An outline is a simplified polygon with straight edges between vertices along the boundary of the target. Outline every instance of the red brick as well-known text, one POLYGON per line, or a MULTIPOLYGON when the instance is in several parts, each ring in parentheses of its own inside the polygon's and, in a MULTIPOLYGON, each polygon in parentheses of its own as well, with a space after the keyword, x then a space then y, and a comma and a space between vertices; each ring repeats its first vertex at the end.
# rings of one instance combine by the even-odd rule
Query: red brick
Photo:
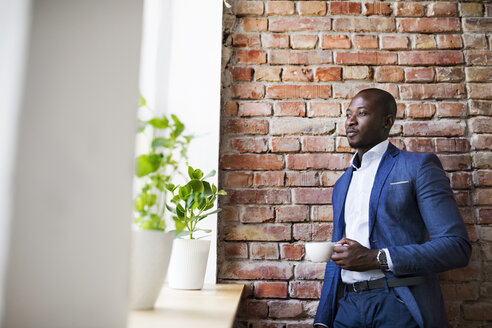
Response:
POLYGON ((377 49, 378 47, 378 39, 376 35, 356 35, 353 42, 356 49, 377 49))
POLYGON ((251 224, 246 225, 228 226, 224 226, 224 240, 239 241, 245 240, 246 241, 287 241, 291 239, 291 232, 290 225, 270 224, 257 224, 259 225, 251 224))
POLYGON ((396 4, 396 11, 395 15, 400 17, 404 16, 409 17, 419 17, 423 16, 424 12, 424 5, 416 3, 408 2, 400 2, 396 4))
POLYGON ((282 206, 276 208, 276 222, 302 222, 309 221, 309 206, 301 205, 293 205, 289 206, 282 206))
MULTIPOLYGON (((484 12, 484 9, 481 3, 471 3, 465 4, 467 3, 462 3, 460 7, 460 16, 463 17, 483 16, 484 12)), ((492 8, 489 4, 488 7, 492 9, 492 8)))
POLYGON ((253 69, 250 67, 232 67, 230 70, 235 81, 251 81, 253 73, 253 69))
POLYGON ((273 155, 267 154, 263 155, 249 154, 232 154, 230 155, 223 155, 220 160, 220 166, 222 169, 243 170, 278 170, 283 168, 284 164, 282 156, 278 155, 273 155))
POLYGON ((323 221, 332 222, 333 220, 333 209, 331 205, 321 205, 319 206, 312 206, 311 220, 314 221, 318 221, 325 222, 323 221))
POLYGON ((272 139, 272 151, 275 152, 298 152, 300 149, 300 144, 298 139, 294 137, 275 137, 273 138, 272 139))
POLYGON ((239 2, 236 8, 236 13, 238 16, 245 15, 262 15, 263 13, 263 2, 259 1, 243 1, 239 2))
POLYGON ((492 99, 492 89, 490 84, 488 82, 487 84, 481 83, 467 83, 467 89, 469 97, 469 98, 476 99, 492 99))
POLYGON ((343 68, 343 78, 345 81, 350 80, 368 80, 372 78, 372 70, 373 69, 368 66, 347 66, 343 68))
POLYGON ((492 67, 467 67, 466 69, 466 73, 467 81, 478 82, 492 82, 492 67))
POLYGON ((261 43, 264 48, 289 48, 289 37, 290 36, 283 34, 262 33, 261 38, 261 43))
POLYGON ((414 49, 422 50, 429 49, 433 49, 437 48, 437 43, 436 43, 434 35, 428 34, 418 34, 414 36, 414 49))
POLYGON ((264 120, 254 119, 247 119, 239 118, 237 119, 229 119, 225 122, 224 133, 227 134, 264 134, 268 133, 268 121, 264 120))
POLYGON ((285 64, 292 65, 324 64, 328 64, 332 63, 332 55, 331 51, 325 50, 310 51, 290 50, 270 50, 269 60, 270 64, 275 65, 281 65, 285 64))
POLYGON ((387 52, 382 51, 378 52, 335 52, 335 63, 343 65, 386 65, 397 64, 397 54, 392 52, 387 52))
POLYGON ((330 136, 326 137, 327 136, 307 136, 302 138, 302 150, 305 152, 334 152, 334 138, 330 136))
POLYGON ((431 67, 413 67, 409 68, 405 68, 405 78, 406 82, 430 82, 434 81, 435 73, 434 74, 434 69, 431 67))
POLYGON ((286 173, 286 186, 319 186, 319 180, 318 173, 313 171, 305 172, 290 171, 286 173))
POLYGON ((437 35, 436 39, 438 48, 441 49, 459 49, 463 47, 461 37, 460 35, 440 34, 442 35, 437 35))
POLYGON ((267 97, 274 99, 291 99, 302 98, 309 99, 324 98, 326 99, 331 97, 331 85, 272 85, 267 87, 267 97))
POLYGON ((238 107, 237 102, 233 101, 228 101, 224 103, 223 108, 223 114, 227 116, 232 116, 237 115, 238 109, 238 107))
POLYGON ((438 50, 436 51, 408 51, 399 53, 400 65, 414 65, 412 66, 421 65, 448 65, 463 64, 463 56, 461 51, 449 50, 438 50))
POLYGON ((474 280, 479 280, 481 275, 480 262, 476 261, 471 261, 467 267, 452 270, 441 273, 440 278, 444 281, 455 281, 460 282, 474 280))
POLYGON ((294 318, 301 315, 303 312, 301 301, 289 300, 287 301, 275 301, 269 302, 269 317, 274 318, 294 318))
POLYGON ((266 15, 293 15, 294 13, 294 2, 290 1, 267 1, 265 11, 266 15))
POLYGON ((361 10, 361 4, 356 2, 347 2, 331 1, 330 4, 330 14, 335 15, 359 14, 360 14, 361 10))
POLYGON ((430 118, 435 114, 436 110, 435 105, 430 103, 415 103, 413 104, 409 104, 406 109, 406 113, 407 117, 412 118, 430 118))
POLYGON ((476 133, 492 133, 492 117, 476 117, 469 120, 469 128, 471 132, 476 133))
POLYGON ((321 180, 323 186, 333 186, 343 173, 344 172, 336 171, 326 171, 322 173, 321 180))
POLYGON ((254 287, 255 297, 260 298, 287 298, 287 282, 255 282, 254 287))
POLYGON ((284 184, 284 179, 285 173, 282 171, 272 171, 268 172, 255 172, 254 175, 254 185, 257 186, 283 186, 284 184))
POLYGON ((237 34, 233 35, 233 45, 236 47, 248 47, 253 48, 260 47, 261 45, 260 38, 259 34, 237 34))
POLYGON ((325 118, 312 119, 296 117, 290 117, 276 118, 276 117, 271 120, 271 135, 302 134, 316 135, 323 134, 327 134, 333 131, 335 127, 333 120, 325 118))
POLYGON ((404 73, 403 69, 397 66, 385 66, 381 67, 376 67, 374 75, 374 80, 378 82, 402 82, 404 77, 404 73))
POLYGON ((441 162, 444 169, 444 170, 448 171, 467 170, 471 169, 471 157, 468 155, 463 154, 465 155, 440 155, 438 156, 441 162))
POLYGON ((293 49, 314 49, 316 46, 318 38, 316 35, 305 35, 293 34, 295 35, 291 35, 291 45, 293 49))
POLYGON ((257 204, 255 205, 264 204, 283 204, 290 203, 291 198, 290 195, 290 191, 285 189, 246 189, 248 190, 227 189, 228 195, 222 197, 223 202, 226 204, 257 204))
POLYGON ((255 73, 256 81, 278 82, 281 81, 280 75, 282 70, 282 68, 278 67, 268 67, 260 66, 255 69, 255 73))
POLYGON ((340 67, 318 67, 316 70, 315 77, 317 82, 339 81, 341 80, 341 76, 342 68, 340 67))
POLYGON ((430 17, 439 16, 457 16, 457 3, 449 2, 441 2, 437 3, 430 3, 427 8, 427 16, 432 16, 430 17))
POLYGON ((351 42, 349 36, 345 35, 341 35, 337 34, 338 35, 323 35, 322 37, 321 48, 328 49, 349 49, 351 46, 351 42))
POLYGON ((242 18, 241 21, 243 28, 243 30, 247 32, 258 31, 265 31, 267 30, 268 22, 267 18, 252 18, 246 17, 248 18, 242 18))
POLYGON ((252 242, 254 243, 250 243, 250 258, 253 259, 257 260, 262 259, 278 259, 279 257, 278 243, 262 243, 252 242))
POLYGON ((293 238, 297 240, 312 241, 310 240, 319 241, 324 241, 331 240, 332 230, 332 223, 298 223, 293 225, 293 238))
POLYGON ((488 17, 484 18, 468 18, 464 19, 464 31, 468 31, 479 32, 483 33, 486 32, 491 32, 492 30, 492 19, 491 17, 488 17))
POLYGON ((247 64, 262 64, 266 63, 266 52, 261 50, 251 49, 253 50, 249 50, 238 49, 236 52, 238 63, 247 64))
POLYGON ((351 157, 350 155, 346 154, 332 154, 324 153, 318 154, 294 154, 286 156, 287 168, 296 170, 317 169, 329 169, 333 170, 340 169, 345 169, 348 167, 351 157))
POLYGON ((244 84, 236 84, 232 85, 232 93, 234 98, 245 99, 260 99, 264 97, 264 86, 260 84, 254 84, 246 83, 244 84))
POLYGON ((492 65, 492 50, 468 50, 470 51, 465 51, 466 64, 470 65, 475 65, 479 66, 492 65))
MULTIPOLYGON (((453 191, 453 195, 455 199, 458 206, 469 206, 471 205, 470 198, 470 192, 467 190, 464 190, 460 191, 453 191)), ((468 226, 467 229, 470 239, 472 242, 476 241, 471 233, 470 228, 472 228, 472 226, 468 226)), ((451 168, 447 168, 446 161, 441 159, 441 161, 443 164, 443 168, 446 170, 454 170, 451 168)), ((451 165, 456 164, 451 162, 451 165)))
POLYGON ((470 148, 469 143, 467 139, 447 138, 436 138, 435 141, 436 147, 436 151, 439 152, 459 152, 461 153, 468 152, 470 148))
POLYGON ((334 18, 333 23, 333 30, 341 32, 391 32, 395 31, 395 21, 393 18, 379 17, 347 17, 343 18, 334 18))
POLYGON ((226 258, 229 258, 244 259, 248 257, 247 244, 245 243, 233 243, 225 242, 227 243, 223 243, 224 247, 224 254, 226 258))
POLYGON ((452 67, 436 67, 436 75, 437 81, 442 82, 460 82, 464 80, 465 79, 465 75, 464 71, 462 67, 454 67, 450 66, 452 67))
POLYGON ((309 104, 307 113, 308 117, 339 117, 340 113, 340 107, 339 103, 317 102, 310 102, 309 104))
POLYGON ((473 181, 475 186, 479 187, 483 187, 492 186, 492 171, 477 171, 473 172, 473 181))
POLYGON ((469 189, 472 185, 472 177, 470 173, 468 172, 455 172, 451 174, 451 185, 453 189, 469 189))
POLYGON ((321 291, 321 282, 315 281, 291 281, 289 284, 289 294, 291 298, 312 299, 319 299, 321 291))
POLYGON ((270 116, 272 111, 271 109, 271 105, 269 103, 263 102, 240 102, 239 104, 239 108, 238 115, 241 116, 270 116))
POLYGON ((485 35, 479 34, 480 35, 474 34, 463 34, 463 38, 465 49, 486 49, 487 47, 487 41, 485 35))
MULTIPOLYGON (((351 99, 360 91, 367 88, 379 88, 388 92, 393 95, 397 100, 399 96, 398 93, 398 86, 394 84, 388 84, 366 83, 359 83, 357 84, 353 83, 347 84, 349 83, 342 83, 338 84, 333 84, 333 97, 336 98, 351 99)), ((344 124, 341 125, 343 128, 344 124)))
MULTIPOLYGON (((268 306, 266 301, 262 300, 247 299, 249 300, 244 300, 246 309, 246 311, 248 318, 267 318, 268 314, 268 306)), ((238 311, 238 313, 245 313, 242 311, 238 311)))
POLYGON ((326 6, 326 1, 299 1, 298 4, 298 11, 300 15, 319 16, 325 16, 327 11, 326 6))
POLYGON ((308 280, 322 280, 324 276, 326 264, 324 263, 316 263, 304 262, 296 265, 294 270, 295 278, 303 280, 307 279, 308 280))
POLYGON ((224 186, 227 187, 247 187, 252 186, 253 176, 253 174, 248 172, 225 172, 224 175, 224 186))
POLYGON ((473 320, 477 321, 482 320, 492 320, 492 303, 478 302, 473 303, 467 303, 462 305, 463 311, 463 315, 466 320, 473 320))
POLYGON ((492 189, 484 189, 480 188, 475 190, 475 195, 474 204, 477 205, 492 205, 492 189))
POLYGON ((473 135, 471 141, 474 150, 488 150, 492 149, 492 135, 473 135))
POLYGON ((409 47, 409 41, 407 36, 402 36, 399 35, 395 36, 381 36, 381 49, 386 50, 401 50, 408 49, 409 47))
POLYGON ((301 260, 304 254, 304 248, 302 244, 283 244, 281 247, 281 257, 282 259, 293 260, 301 260))
POLYGON ((305 116, 305 103, 303 102, 277 102, 274 106, 274 115, 277 116, 305 116))
POLYGON ((331 30, 331 18, 323 17, 296 18, 269 18, 269 30, 273 32, 300 31, 327 31, 331 30))
POLYGON ((284 68, 283 72, 282 77, 284 81, 306 82, 311 82, 314 80, 313 75, 312 69, 306 68, 297 68, 287 67, 289 68, 284 68))
POLYGON ((489 152, 475 152, 473 155, 473 166, 474 168, 485 169, 492 169, 492 152, 488 151, 489 152))
POLYGON ((398 31, 406 33, 411 32, 432 33, 441 32, 459 32, 461 28, 459 18, 402 18, 398 30, 398 31))
POLYGON ((235 206, 221 206, 222 210, 218 215, 219 217, 219 221, 226 222, 237 222, 238 220, 238 208, 235 206))
POLYGON ((292 188, 292 194, 293 202, 299 204, 331 204, 332 188, 292 188))
MULTIPOLYGON (((260 279, 264 280, 285 279, 290 279, 293 275, 293 269, 291 263, 271 262, 272 263, 258 261, 254 262, 238 261, 228 262, 223 263, 220 272, 222 273, 220 278, 229 279, 253 279, 251 280, 260 279)), ((259 283, 255 283, 255 295, 256 293, 256 288, 259 283)))
POLYGON ((478 223, 481 224, 491 224, 492 222, 492 208, 479 208, 478 211, 478 223))
POLYGON ((470 115, 487 115, 492 116, 492 101, 478 100, 471 100, 473 101, 469 101, 469 111, 470 115))
POLYGON ((430 138, 405 138, 405 142, 406 148, 409 151, 416 152, 420 152, 433 153, 434 151, 434 144, 432 139, 430 138))
POLYGON ((459 301, 470 300, 476 300, 479 296, 479 292, 478 283, 474 282, 469 282, 465 283, 461 283, 457 284, 449 283, 445 283, 441 284, 441 289, 443 293, 443 297, 447 300, 455 300, 459 301))
POLYGON ((465 97, 464 84, 440 83, 438 84, 424 84, 402 85, 400 87, 400 99, 415 99, 417 100, 422 99, 460 99, 465 97))
MULTIPOLYGON (((442 120, 438 121, 418 122, 403 122, 403 135, 406 136, 463 136, 465 132, 466 126, 465 124, 459 121, 451 120, 442 120)), ((289 164, 289 160, 287 160, 288 166, 289 164)))
POLYGON ((274 222, 274 208, 267 206, 254 206, 252 207, 242 207, 240 211, 239 217, 241 222, 250 223, 274 222))
POLYGON ((371 3, 365 3, 365 15, 382 15, 387 16, 391 15, 392 11, 392 10, 389 3, 379 2, 375 2, 371 3))

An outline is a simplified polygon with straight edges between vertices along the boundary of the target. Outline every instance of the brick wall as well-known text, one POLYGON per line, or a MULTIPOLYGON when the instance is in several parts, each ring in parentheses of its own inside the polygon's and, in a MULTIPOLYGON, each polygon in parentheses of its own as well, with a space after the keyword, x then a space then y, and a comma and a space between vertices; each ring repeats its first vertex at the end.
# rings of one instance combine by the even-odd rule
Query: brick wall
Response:
POLYGON ((400 148, 412 151, 437 153, 448 174, 473 244, 472 260, 468 268, 442 273, 442 285, 451 327, 490 327, 492 323, 492 20, 492 4, 478 1, 457 2, 429 1, 422 2, 310 1, 229 1, 233 8, 224 8, 224 29, 220 170, 220 184, 229 194, 221 200, 222 213, 219 218, 218 280, 222 282, 245 282, 247 290, 238 315, 236 327, 310 327, 318 302, 324 265, 304 261, 304 241, 331 239, 332 229, 331 193, 334 183, 348 165, 352 152, 344 136, 344 111, 353 95, 362 88, 379 87, 393 94, 398 102, 398 118, 391 132, 391 140, 400 148))

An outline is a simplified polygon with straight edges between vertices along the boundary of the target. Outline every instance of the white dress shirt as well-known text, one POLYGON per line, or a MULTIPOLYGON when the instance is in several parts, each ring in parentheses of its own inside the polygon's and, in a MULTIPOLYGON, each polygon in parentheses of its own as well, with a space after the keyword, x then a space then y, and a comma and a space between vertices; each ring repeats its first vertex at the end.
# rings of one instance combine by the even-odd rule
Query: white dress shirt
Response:
MULTIPOLYGON (((345 237, 355 240, 365 247, 370 248, 369 239, 369 202, 372 189, 377 171, 382 158, 388 147, 389 141, 385 140, 372 148, 363 155, 360 167, 355 164, 358 163, 357 152, 353 157, 351 162, 354 169, 352 177, 346 197, 345 208, 345 237)), ((341 269, 342 282, 349 284, 360 281, 378 279, 384 277, 384 273, 379 269, 360 272, 341 269)), ((390 270, 392 269, 392 263, 388 250, 384 249, 387 257, 390 270)))

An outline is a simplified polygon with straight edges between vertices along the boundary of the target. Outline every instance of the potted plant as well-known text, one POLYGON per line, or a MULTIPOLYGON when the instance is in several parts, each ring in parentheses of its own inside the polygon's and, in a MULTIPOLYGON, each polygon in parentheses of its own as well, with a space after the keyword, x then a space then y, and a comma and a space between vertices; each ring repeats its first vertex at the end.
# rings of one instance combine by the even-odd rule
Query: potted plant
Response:
MULTIPOLYGON (((146 138, 148 142, 147 152, 137 157, 135 167, 136 183, 140 185, 140 189, 134 199, 134 222, 132 232, 132 249, 131 264, 130 301, 132 309, 148 309, 153 307, 162 287, 167 270, 169 262, 174 234, 165 232, 166 225, 164 219, 167 191, 165 186, 170 183, 172 178, 178 171, 178 166, 181 159, 186 158, 186 153, 191 137, 183 135, 184 125, 175 115, 167 116, 161 116, 139 121, 139 136, 146 138)), ((140 97, 140 107, 151 111, 146 105, 145 99, 140 97)))
POLYGON ((165 187, 172 193, 171 205, 167 206, 168 210, 173 213, 173 217, 176 227, 176 233, 177 237, 174 241, 168 276, 170 287, 178 289, 200 289, 203 287, 204 279, 210 246, 210 240, 206 240, 196 239, 196 234, 201 232, 210 233, 210 230, 200 229, 197 225, 201 221, 210 215, 220 212, 220 208, 213 210, 217 196, 227 194, 222 190, 218 190, 216 186, 204 180, 215 175, 215 169, 205 176, 202 171, 189 166, 188 171, 189 181, 183 185, 177 185, 169 184, 165 187))

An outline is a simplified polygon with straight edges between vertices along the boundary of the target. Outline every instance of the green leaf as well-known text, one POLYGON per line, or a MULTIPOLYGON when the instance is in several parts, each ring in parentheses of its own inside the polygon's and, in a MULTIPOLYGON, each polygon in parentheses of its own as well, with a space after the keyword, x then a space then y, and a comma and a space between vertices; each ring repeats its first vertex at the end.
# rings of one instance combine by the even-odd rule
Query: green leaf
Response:
POLYGON ((176 209, 172 207, 167 204, 166 203, 166 208, 171 212, 175 214, 176 214, 176 209))
POLYGON ((138 105, 139 107, 146 106, 146 100, 140 93, 139 98, 139 105, 138 105))
POLYGON ((227 192, 225 190, 221 190, 216 193, 219 195, 227 195, 227 192))
POLYGON ((197 217, 196 219, 199 221, 210 215, 217 213, 218 213, 223 210, 219 208, 220 209, 217 209, 208 213, 206 213, 202 215, 197 217))
POLYGON ((167 117, 163 116, 161 119, 157 118, 154 118, 148 121, 148 123, 152 125, 154 128, 161 129, 165 129, 169 127, 169 121, 167 117))
POLYGON ((196 179, 201 179, 203 177, 203 173, 200 169, 196 169, 195 171, 194 169, 193 176, 196 179))
POLYGON ((173 217, 173 219, 175 222, 176 229, 178 232, 182 232, 186 227, 186 223, 185 223, 177 218, 178 217, 173 217))
POLYGON ((192 193, 203 193, 204 191, 204 186, 201 180, 196 179, 192 179, 185 185, 189 188, 187 189, 191 189, 192 193))
POLYGON ((194 177, 194 169, 190 166, 188 166, 188 175, 190 179, 193 179, 194 177))
POLYGON ((146 121, 138 120, 138 130, 137 130, 139 133, 144 131, 147 125, 147 122, 146 121))
POLYGON ((184 126, 182 122, 173 114, 171 116, 174 122, 174 130, 171 134, 172 139, 173 138, 177 138, 184 130, 184 126))
POLYGON ((181 204, 177 204, 176 209, 176 213, 178 218, 181 219, 185 217, 185 216, 186 211, 185 210, 181 204))
POLYGON ((151 147, 154 149, 159 147, 172 148, 174 144, 173 141, 170 140, 165 138, 160 137, 156 137, 152 142, 151 147))
POLYGON ((171 192, 173 192, 176 188, 176 186, 174 184, 170 183, 169 183, 165 185, 165 188, 171 192))
POLYGON ((185 186, 179 187, 179 189, 178 194, 181 200, 187 200, 187 199, 191 193, 191 192, 188 188, 186 184, 185 186))
POLYGON ((216 170, 214 170, 210 171, 205 177, 204 176, 202 180, 206 179, 215 175, 216 174, 216 170))
POLYGON ((212 190, 210 185, 211 184, 206 181, 201 180, 203 184, 204 190, 203 192, 204 196, 208 197, 208 196, 212 195, 212 190))
POLYGON ((142 155, 138 157, 136 162, 135 173, 137 177, 142 177, 148 174, 155 172, 159 169, 160 165, 163 155, 161 154, 152 154, 150 155, 142 155))

